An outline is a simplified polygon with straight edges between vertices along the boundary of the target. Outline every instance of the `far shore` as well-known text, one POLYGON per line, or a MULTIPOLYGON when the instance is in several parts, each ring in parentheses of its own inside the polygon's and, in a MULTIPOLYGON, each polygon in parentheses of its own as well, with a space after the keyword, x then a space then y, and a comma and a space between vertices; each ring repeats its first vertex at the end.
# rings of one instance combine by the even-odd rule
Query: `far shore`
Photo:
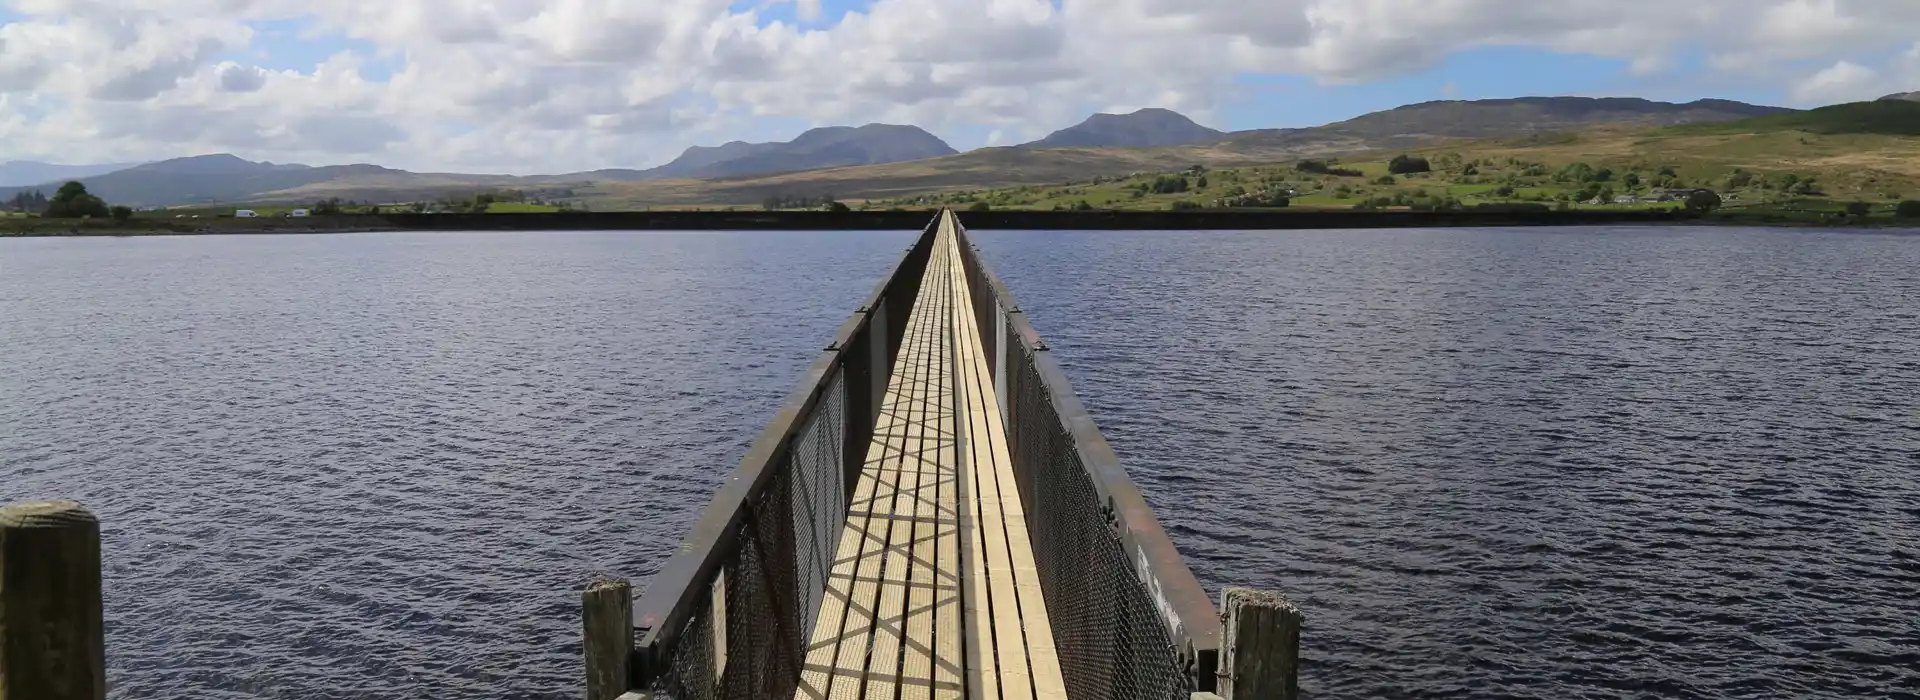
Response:
MULTIPOLYGON (((342 215, 288 219, 252 219, 222 218, 187 220, 137 217, 128 221, 0 218, 0 237, 259 235, 432 231, 482 231, 759 230, 827 231, 832 230, 918 230, 932 220, 933 210, 870 210, 866 211, 699 211, 342 215)), ((1555 211, 1480 209, 1440 211, 1254 210, 1211 210, 1189 211, 1043 211, 1021 210, 964 211, 959 214, 975 230, 1276 230, 1463 227, 1637 225, 1715 225, 1826 228, 1920 228, 1920 222, 1887 218, 1808 217, 1756 212, 1721 212, 1705 216, 1677 210, 1595 210, 1555 211)))

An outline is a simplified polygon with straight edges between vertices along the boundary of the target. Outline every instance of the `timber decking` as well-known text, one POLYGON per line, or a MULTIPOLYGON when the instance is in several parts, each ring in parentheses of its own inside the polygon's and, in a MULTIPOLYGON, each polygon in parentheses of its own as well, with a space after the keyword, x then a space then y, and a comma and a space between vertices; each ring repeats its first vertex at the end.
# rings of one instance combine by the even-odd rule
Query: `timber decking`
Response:
POLYGON ((1013 475, 996 394, 973 315, 952 214, 944 214, 855 491, 796 694, 798 700, 1064 700, 1065 692, 1013 475))

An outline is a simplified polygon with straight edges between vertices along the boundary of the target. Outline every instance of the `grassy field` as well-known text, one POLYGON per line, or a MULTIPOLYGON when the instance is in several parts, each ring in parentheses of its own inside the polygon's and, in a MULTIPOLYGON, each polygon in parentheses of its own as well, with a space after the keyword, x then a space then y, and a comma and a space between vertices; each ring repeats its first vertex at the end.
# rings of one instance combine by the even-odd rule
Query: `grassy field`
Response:
POLYGON ((550 213, 559 211, 559 207, 548 205, 535 204, 520 202, 494 202, 488 206, 487 213, 494 214, 529 213, 550 213))
MULTIPOLYGON (((983 149, 949 157, 912 162, 727 179, 597 183, 576 193, 595 210, 753 206, 768 198, 832 195, 843 201, 873 206, 972 205, 1049 209, 1079 207, 1140 209, 1215 205, 1235 191, 1294 190, 1293 206, 1325 208, 1352 207, 1365 201, 1459 200, 1459 204, 1559 203, 1591 184, 1556 177, 1563 169, 1580 164, 1611 171, 1615 179, 1600 183, 1617 195, 1646 193, 1655 186, 1704 187, 1730 193, 1730 207, 1779 207, 1797 199, 1881 203, 1920 196, 1920 102, 1895 105, 1865 103, 1737 122, 1684 127, 1597 127, 1500 139, 1446 141, 1404 151, 1373 150, 1367 142, 1252 131, 1213 145, 1150 149, 983 149), (1184 172, 1193 173, 1193 165, 1206 169, 1207 185, 1178 193, 1138 193, 1139 185, 1184 172), (1389 159, 1403 152, 1429 158, 1436 171, 1381 184, 1389 159), (1342 167, 1361 171, 1358 177, 1315 176, 1292 169, 1302 158, 1338 158, 1342 167), (1623 182, 1631 173, 1641 184, 1623 182)), ((1568 207, 1654 205, 1586 205, 1569 201, 1568 207)))
POLYGON ((1293 208, 1323 208, 1505 205, 1530 203, 1569 208, 1642 209, 1680 206, 1678 202, 1611 203, 1619 195, 1649 196, 1667 188, 1708 188, 1724 194, 1729 211, 1838 213, 1854 202, 1864 202, 1876 212, 1889 214, 1900 199, 1920 198, 1920 138, 1888 135, 1793 132, 1705 134, 1685 129, 1600 129, 1578 135, 1462 143, 1407 152, 1429 160, 1433 172, 1396 176, 1387 181, 1388 160, 1399 153, 1373 152, 1337 160, 1334 169, 1359 171, 1354 176, 1303 173, 1292 163, 1134 174, 1047 185, 1025 185, 940 192, 884 200, 881 205, 1017 208, 1157 209, 1222 206, 1246 193, 1289 194, 1293 208), (1156 191, 1154 184, 1170 177, 1185 180, 1185 191, 1156 191), (1597 195, 1604 195, 1604 204, 1588 203, 1597 195))

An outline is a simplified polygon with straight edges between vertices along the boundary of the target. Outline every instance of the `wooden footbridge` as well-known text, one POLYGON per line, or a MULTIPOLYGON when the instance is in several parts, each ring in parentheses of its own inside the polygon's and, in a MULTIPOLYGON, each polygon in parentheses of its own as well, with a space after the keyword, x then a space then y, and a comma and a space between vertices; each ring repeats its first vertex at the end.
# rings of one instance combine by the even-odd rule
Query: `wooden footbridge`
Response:
MULTIPOLYGON (((637 602, 625 580, 597 578, 583 594, 586 700, 1183 700, 1213 693, 1227 700, 1294 699, 1300 613, 1277 595, 1229 587, 1216 611, 1006 288, 983 264, 956 215, 943 211, 820 356, 637 602)), ((0 700, 103 700, 105 687, 98 522, 83 507, 64 501, 0 507, 0 700)))
POLYGON ((980 260, 956 214, 942 212, 858 313, 849 319, 700 518, 679 550, 633 607, 624 581, 598 581, 585 592, 589 700, 623 698, 829 700, 1183 700, 1205 691, 1233 700, 1294 697, 1299 612, 1276 595, 1229 588, 1223 595, 1224 619, 1198 584, 1007 290, 980 260))

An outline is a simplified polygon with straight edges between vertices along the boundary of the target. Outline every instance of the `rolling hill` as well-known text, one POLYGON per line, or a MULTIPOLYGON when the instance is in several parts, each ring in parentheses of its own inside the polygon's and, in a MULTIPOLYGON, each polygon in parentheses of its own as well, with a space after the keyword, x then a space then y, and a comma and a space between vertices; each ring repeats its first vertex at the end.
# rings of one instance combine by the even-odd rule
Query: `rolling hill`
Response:
POLYGON ((1920 136, 1920 102, 1901 99, 1883 99, 1878 101, 1841 104, 1800 112, 1794 112, 1721 123, 1677 127, 1675 133, 1698 134, 1724 134, 1799 131, 1818 134, 1871 134, 1901 136, 1920 136))
POLYGON ((1221 139, 1226 133, 1200 125, 1183 115, 1167 109, 1149 108, 1123 115, 1102 113, 1094 115, 1078 125, 1057 131, 1045 138, 1021 146, 1025 148, 1040 149, 1052 148, 1147 148, 1192 145, 1221 139))
POLYGON ((958 152, 940 139, 918 127, 878 124, 870 124, 860 127, 828 127, 808 130, 790 142, 760 143, 731 142, 717 147, 693 146, 671 163, 648 170, 606 170, 587 174, 603 176, 594 179, 623 180, 724 177, 801 171, 825 168, 892 163, 952 155, 958 152))
MULTIPOLYGON (((389 203, 467 194, 495 188, 533 189, 579 200, 596 209, 699 204, 757 204, 771 196, 834 196, 849 199, 900 197, 907 194, 1070 182, 1195 166, 1226 167, 1424 147, 1456 141, 1584 131, 1605 126, 1644 128, 1703 124, 1726 129, 1728 122, 1786 124, 1798 119, 1826 120, 1827 111, 1806 112, 1717 100, 1676 104, 1629 98, 1554 97, 1422 103, 1374 113, 1319 127, 1221 133, 1165 109, 1147 109, 1125 115, 1099 115, 1026 146, 980 149, 962 154, 918 127, 883 125, 813 129, 786 143, 730 143, 714 147, 693 147, 669 164, 647 170, 614 169, 550 176, 418 173, 365 164, 324 166, 254 162, 225 154, 169 160, 81 178, 93 192, 114 203, 148 206, 224 203, 272 204, 310 202, 325 196, 389 203)), ((1917 102, 1884 102, 1892 119, 1917 102)), ((0 188, 0 200, 22 188, 0 188)))
MULTIPOLYGON (((1229 167, 1430 146, 1453 141, 1522 136, 1606 126, 1654 127, 1671 124, 1716 123, 1762 115, 1792 115, 1794 110, 1715 100, 1678 104, 1630 98, 1579 98, 1575 97, 1425 103, 1367 115, 1322 127, 1244 131, 1214 136, 1198 144, 1153 148, 1125 147, 1042 147, 986 148, 948 157, 878 166, 839 168, 762 177, 647 183, 605 183, 584 191, 595 208, 706 204, 756 204, 770 196, 832 196, 849 199, 893 198, 911 194, 1064 183, 1197 166, 1229 167)), ((1056 144, 1094 137, 1084 130, 1056 144)))

